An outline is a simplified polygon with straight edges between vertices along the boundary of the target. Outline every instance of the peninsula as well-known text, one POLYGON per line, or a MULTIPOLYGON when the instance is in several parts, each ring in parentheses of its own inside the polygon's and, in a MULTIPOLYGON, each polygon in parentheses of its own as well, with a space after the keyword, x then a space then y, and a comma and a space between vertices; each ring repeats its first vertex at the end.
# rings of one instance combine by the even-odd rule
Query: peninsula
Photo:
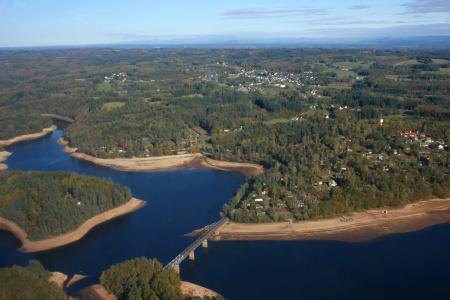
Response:
POLYGON ((57 129, 56 125, 52 125, 52 126, 42 129, 42 131, 36 133, 21 135, 5 140, 0 140, 0 146, 10 146, 16 143, 21 142, 28 141, 40 138, 45 136, 49 134, 57 129))
POLYGON ((160 171, 177 169, 182 168, 208 168, 226 171, 234 171, 239 172, 247 176, 254 176, 260 174, 264 171, 264 168, 258 164, 220 161, 208 158, 199 153, 190 154, 172 155, 150 157, 128 158, 100 158, 78 152, 78 148, 73 148, 69 146, 67 141, 60 137, 59 142, 64 148, 64 151, 72 156, 72 157, 90 162, 94 164, 107 167, 121 171, 139 172, 148 171, 160 171))
POLYGON ((132 212, 144 206, 145 202, 138 199, 132 198, 130 190, 111 181, 80 175, 60 173, 38 172, 5 171, 0 174, 0 188, 3 192, 3 196, 0 201, 0 229, 8 230, 22 243, 21 252, 36 252, 56 248, 79 240, 90 230, 94 227, 110 220, 132 212), (45 190, 45 193, 34 194, 34 190, 45 190), (33 213, 26 213, 33 210, 33 213))

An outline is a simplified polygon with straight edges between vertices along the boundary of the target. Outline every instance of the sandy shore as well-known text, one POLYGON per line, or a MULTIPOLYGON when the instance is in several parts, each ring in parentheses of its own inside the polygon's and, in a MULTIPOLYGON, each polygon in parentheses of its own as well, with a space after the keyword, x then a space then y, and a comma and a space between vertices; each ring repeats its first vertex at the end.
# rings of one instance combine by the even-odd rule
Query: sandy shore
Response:
POLYGON ((231 222, 221 227, 217 240, 335 240, 351 242, 360 242, 369 240, 383 235, 409 232, 419 230, 434 225, 450 221, 450 198, 448 199, 436 199, 409 204, 403 208, 388 211, 388 214, 383 214, 382 210, 371 210, 364 212, 355 213, 345 217, 352 218, 348 221, 344 221, 342 217, 311 221, 306 221, 293 223, 283 222, 279 223, 249 224, 235 223, 231 222))
POLYGON ((78 292, 76 296, 80 298, 77 299, 86 300, 117 300, 117 297, 109 293, 108 292, 103 286, 99 284, 95 284, 88 287, 78 292))
POLYGON ((40 115, 43 117, 47 117, 58 120, 64 121, 68 123, 73 123, 75 120, 71 118, 56 114, 55 114, 44 113, 40 115))
POLYGON ((52 283, 56 285, 62 289, 64 289, 65 283, 67 281, 68 277, 66 274, 59 272, 51 272, 50 278, 47 280, 51 283, 52 283))
POLYGON ((77 274, 75 274, 67 281, 66 288, 68 288, 74 284, 88 277, 87 275, 77 274))
POLYGON ((108 159, 98 158, 90 155, 77 152, 77 148, 68 147, 68 142, 61 138, 58 142, 64 146, 64 151, 68 153, 73 157, 93 163, 97 165, 103 166, 122 171, 138 172, 149 171, 160 171, 177 169, 182 168, 209 168, 227 171, 236 171, 248 176, 253 176, 263 172, 264 170, 262 166, 256 164, 246 163, 240 163, 220 161, 214 160, 207 158, 201 154, 191 154, 175 155, 141 158, 120 158, 108 159))
POLYGON ((198 285, 185 281, 181 281, 180 287, 181 293, 182 293, 184 297, 189 298, 200 297, 198 298, 209 297, 215 297, 220 295, 216 292, 207 288, 198 285))
POLYGON ((8 167, 7 165, 3 163, 3 162, 7 160, 7 159, 11 154, 10 152, 4 151, 0 151, 0 171, 6 170, 8 167))
POLYGON ((31 134, 22 135, 6 140, 0 140, 0 146, 9 146, 16 143, 26 141, 28 141, 40 138, 45 136, 57 129, 56 125, 52 125, 51 127, 45 128, 40 132, 31 134))
MULTIPOLYGON (((115 300, 118 298, 113 295, 109 293, 103 286, 99 284, 95 284, 84 289, 78 292, 78 297, 79 296, 81 300, 115 300)), ((198 297, 202 298, 203 297, 214 297, 219 295, 219 294, 211 290, 195 284, 185 281, 181 281, 180 289, 182 294, 185 298, 198 297)))
POLYGON ((27 238, 27 233, 15 223, 4 218, 0 218, 0 229, 3 229, 12 232, 18 240, 20 240, 22 244, 21 251, 29 253, 43 251, 59 247, 78 241, 94 227, 105 222, 132 212, 144 206, 146 202, 133 198, 126 203, 120 206, 102 213, 94 217, 89 219, 73 231, 54 237, 43 240, 36 241, 32 241, 27 238))

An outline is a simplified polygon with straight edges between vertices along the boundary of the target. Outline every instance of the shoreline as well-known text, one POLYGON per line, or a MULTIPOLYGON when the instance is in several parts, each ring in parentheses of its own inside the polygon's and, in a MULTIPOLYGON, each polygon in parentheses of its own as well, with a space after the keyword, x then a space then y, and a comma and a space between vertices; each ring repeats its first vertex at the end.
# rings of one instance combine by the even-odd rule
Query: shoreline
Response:
POLYGON ((12 153, 7 151, 0 151, 0 171, 3 171, 8 169, 8 165, 2 162, 5 162, 12 153))
POLYGON ((208 297, 212 298, 215 297, 220 296, 220 294, 212 290, 207 288, 187 281, 182 281, 181 279, 180 288, 181 292, 184 297, 189 298, 193 298, 200 297, 198 298, 208 297))
MULTIPOLYGON (((409 204, 402 208, 398 209, 389 210, 387 214, 383 214, 382 209, 373 209, 363 212, 357 212, 345 217, 350 221, 343 221, 342 216, 326 219, 307 221, 303 221, 292 223, 287 222, 252 224, 238 223, 230 222, 221 227, 218 235, 213 238, 213 240, 331 240, 347 242, 365 242, 385 235, 412 232, 417 231, 435 225, 448 222, 450 221, 450 198, 445 199, 432 199, 409 204)), ((198 230, 190 234, 198 234, 198 230)))
MULTIPOLYGON (((94 284, 83 289, 77 292, 75 296, 79 296, 81 300, 117 300, 116 296, 111 294, 100 284, 94 284)), ((208 297, 210 298, 219 296, 218 293, 202 286, 185 281, 180 281, 180 289, 184 299, 190 298, 201 297, 199 298, 208 297)))
POLYGON ((199 153, 193 154, 174 155, 140 158, 117 158, 111 159, 99 158, 86 154, 78 152, 78 148, 73 148, 69 146, 67 141, 62 138, 59 138, 58 143, 63 146, 63 150, 70 155, 75 158, 87 161, 100 166, 108 167, 115 170, 133 172, 156 171, 165 171, 183 168, 207 168, 226 171, 234 171, 239 172, 247 177, 256 175, 262 173, 265 169, 261 166, 256 164, 219 161, 208 158, 199 153))
POLYGON ((42 113, 41 115, 42 117, 46 117, 58 120, 64 121, 68 123, 74 123, 75 121, 74 119, 64 116, 56 114, 46 113, 42 113))
POLYGON ((145 201, 134 198, 131 198, 129 201, 122 205, 107 211, 101 213, 85 221, 76 229, 70 232, 46 239, 36 241, 32 241, 27 238, 27 233, 18 225, 14 222, 4 218, 0 217, 0 229, 2 229, 10 232, 23 244, 19 250, 26 253, 31 253, 49 250, 70 244, 79 240, 85 236, 91 229, 103 223, 135 211, 146 205, 145 201))
POLYGON ((43 129, 39 132, 30 134, 21 135, 11 138, 7 140, 0 140, 0 146, 10 146, 16 143, 38 139, 45 136, 49 134, 57 129, 57 125, 53 125, 51 126, 43 129))

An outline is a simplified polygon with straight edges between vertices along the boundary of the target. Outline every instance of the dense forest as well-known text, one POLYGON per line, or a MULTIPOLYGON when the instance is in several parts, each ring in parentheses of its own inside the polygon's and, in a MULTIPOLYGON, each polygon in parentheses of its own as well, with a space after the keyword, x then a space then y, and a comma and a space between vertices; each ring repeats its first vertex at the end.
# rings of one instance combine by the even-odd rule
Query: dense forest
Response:
POLYGON ((5 171, 0 173, 0 216, 15 222, 27 232, 29 240, 38 240, 62 234, 75 229, 88 219, 100 213, 118 206, 128 201, 132 197, 129 189, 114 183, 110 180, 59 172, 39 172, 5 171))
POLYGON ((48 281, 50 274, 38 261, 31 260, 27 267, 22 267, 16 266, 0 269, 0 299, 5 300, 15 299, 19 300, 54 300, 69 299, 62 289, 48 281))
POLYGON ((0 115, 5 126, 0 129, 0 140, 48 125, 49 119, 40 118, 41 113, 61 114, 76 119, 65 131, 65 138, 82 152, 99 157, 137 157, 200 152, 215 159, 259 163, 265 167, 265 173, 253 178, 248 178, 230 201, 223 208, 223 214, 238 222, 266 222, 324 217, 370 208, 396 206, 431 197, 449 197, 450 177, 448 157, 450 133, 450 52, 446 50, 338 50, 316 49, 133 49, 124 50, 103 49, 75 49, 39 51, 8 51, 0 53, 0 66, 4 72, 0 77, 0 115))
POLYGON ((165 270, 159 261, 145 258, 135 258, 115 265, 103 272, 100 278, 100 282, 108 291, 116 296, 119 300, 124 299, 134 299, 149 300, 153 299, 168 300, 187 299, 181 294, 180 287, 180 281, 179 274, 172 270, 165 270))
POLYGON ((111 293, 118 297, 118 299, 153 299, 170 300, 183 299, 179 288, 180 282, 179 276, 174 270, 164 270, 163 266, 158 261, 145 258, 137 258, 117 264, 111 267, 107 270, 103 272, 100 278, 100 283, 111 293))

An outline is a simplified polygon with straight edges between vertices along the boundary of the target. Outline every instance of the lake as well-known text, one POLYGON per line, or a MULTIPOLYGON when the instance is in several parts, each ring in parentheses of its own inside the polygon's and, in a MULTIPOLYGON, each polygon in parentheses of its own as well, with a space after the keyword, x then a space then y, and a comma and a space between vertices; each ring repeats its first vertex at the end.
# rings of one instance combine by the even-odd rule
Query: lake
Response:
MULTIPOLYGON (((197 249, 195 262, 184 261, 181 265, 181 278, 218 291, 228 299, 400 299, 447 299, 450 292, 450 222, 411 233, 387 236, 363 243, 349 243, 329 241, 233 241, 209 242, 209 249, 197 249)), ((81 273, 90 276, 70 289, 74 290, 96 282, 101 272, 111 265, 127 259, 142 256, 156 258, 166 264, 194 239, 183 236, 184 234, 218 220, 221 207, 245 180, 240 174, 204 169, 190 169, 173 171, 136 173, 116 171, 77 160, 64 153, 57 142, 63 131, 58 130, 51 135, 39 140, 14 145, 7 150, 14 153, 6 162, 11 169, 55 171, 59 170, 107 178, 130 187, 134 196, 147 201, 147 206, 138 211, 94 228, 80 241, 64 247, 35 254, 25 254, 18 251, 19 243, 9 232, 0 231, 0 267, 10 266, 14 264, 25 265, 29 259, 39 259, 48 270, 64 272, 68 274, 81 273)))

